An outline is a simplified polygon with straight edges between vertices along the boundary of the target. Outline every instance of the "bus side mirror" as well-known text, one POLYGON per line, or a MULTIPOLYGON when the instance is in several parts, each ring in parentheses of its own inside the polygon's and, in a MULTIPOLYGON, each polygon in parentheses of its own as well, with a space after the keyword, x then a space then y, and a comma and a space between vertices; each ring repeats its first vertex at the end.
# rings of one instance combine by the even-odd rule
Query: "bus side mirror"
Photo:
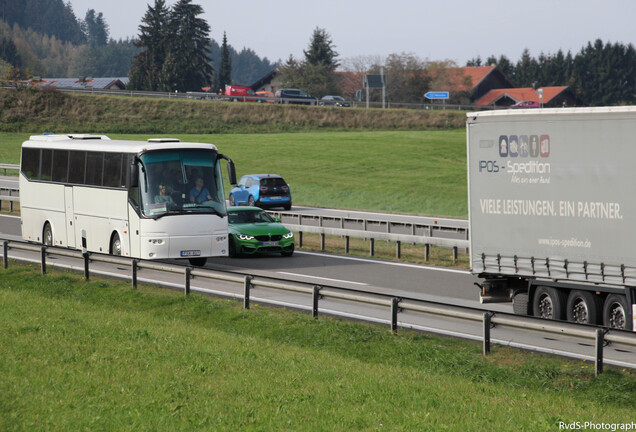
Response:
POLYGON ((130 187, 133 188, 139 187, 139 167, 136 163, 132 163, 130 166, 130 187))
POLYGON ((234 162, 230 160, 227 165, 228 173, 230 184, 235 185, 237 184, 237 180, 235 167, 234 162))

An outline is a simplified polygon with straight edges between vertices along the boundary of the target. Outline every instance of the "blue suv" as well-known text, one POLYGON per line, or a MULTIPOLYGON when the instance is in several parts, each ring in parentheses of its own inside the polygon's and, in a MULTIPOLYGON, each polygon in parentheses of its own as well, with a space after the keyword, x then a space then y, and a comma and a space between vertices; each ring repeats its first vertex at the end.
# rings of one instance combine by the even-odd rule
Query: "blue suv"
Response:
POLYGON ((291 191, 289 186, 281 176, 274 174, 250 174, 242 177, 239 181, 236 187, 231 190, 229 197, 230 206, 246 205, 264 208, 275 207, 282 207, 286 210, 291 209, 292 203, 291 191))

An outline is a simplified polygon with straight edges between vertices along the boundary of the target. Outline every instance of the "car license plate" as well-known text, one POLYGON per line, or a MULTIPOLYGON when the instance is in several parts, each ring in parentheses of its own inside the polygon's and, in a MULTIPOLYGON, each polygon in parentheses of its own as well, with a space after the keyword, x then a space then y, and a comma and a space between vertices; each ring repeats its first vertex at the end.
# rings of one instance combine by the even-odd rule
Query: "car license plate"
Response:
POLYGON ((279 242, 277 241, 266 241, 261 243, 263 247, 267 247, 278 246, 279 244, 279 242))
POLYGON ((183 257, 199 256, 201 255, 201 251, 199 250, 184 250, 186 251, 181 251, 180 254, 183 257))
POLYGON ((269 198, 272 200, 281 200, 281 197, 279 196, 273 196, 269 198))

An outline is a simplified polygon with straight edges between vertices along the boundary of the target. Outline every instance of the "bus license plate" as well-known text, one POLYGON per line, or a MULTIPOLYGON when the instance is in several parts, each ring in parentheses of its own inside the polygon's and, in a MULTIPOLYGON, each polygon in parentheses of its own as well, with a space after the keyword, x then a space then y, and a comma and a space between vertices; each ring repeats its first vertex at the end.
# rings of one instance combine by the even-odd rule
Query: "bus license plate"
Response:
POLYGON ((183 257, 199 256, 201 255, 201 251, 199 250, 184 250, 186 251, 181 251, 180 254, 183 257))
POLYGON ((267 247, 278 246, 279 244, 279 242, 277 241, 266 241, 261 243, 263 247, 267 247))

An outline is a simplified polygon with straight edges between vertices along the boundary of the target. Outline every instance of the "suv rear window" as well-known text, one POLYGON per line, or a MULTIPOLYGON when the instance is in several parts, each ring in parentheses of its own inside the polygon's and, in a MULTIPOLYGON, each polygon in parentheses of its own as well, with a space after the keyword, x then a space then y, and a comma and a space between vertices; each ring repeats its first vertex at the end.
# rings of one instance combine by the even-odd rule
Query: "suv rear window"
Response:
POLYGON ((261 179, 260 184, 261 186, 270 187, 276 187, 285 186, 286 182, 281 178, 263 178, 265 179, 261 179))

